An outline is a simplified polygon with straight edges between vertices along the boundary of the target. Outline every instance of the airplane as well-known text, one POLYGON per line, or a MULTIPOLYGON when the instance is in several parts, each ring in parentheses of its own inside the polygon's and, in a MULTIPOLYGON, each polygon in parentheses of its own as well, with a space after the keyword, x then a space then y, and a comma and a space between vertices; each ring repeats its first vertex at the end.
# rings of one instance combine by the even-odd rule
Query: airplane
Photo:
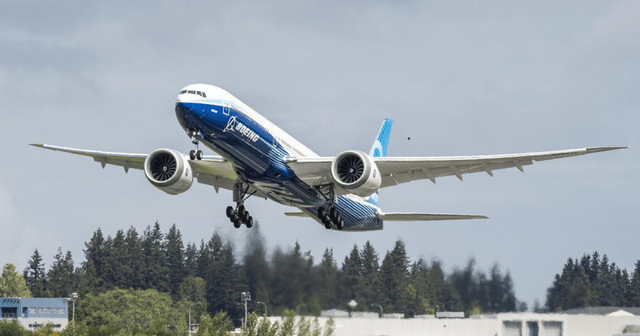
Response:
POLYGON ((310 218, 328 229, 347 231, 363 231, 382 230, 384 221, 417 221, 483 219, 488 217, 479 215, 446 214, 415 212, 384 212, 378 207, 379 189, 426 178, 434 183, 440 177, 454 176, 462 181, 464 174, 483 172, 493 177, 494 170, 516 168, 523 172, 523 167, 536 162, 620 149, 628 147, 595 147, 576 149, 502 155, 435 157, 388 157, 387 152, 393 121, 389 118, 384 120, 369 153, 358 150, 347 150, 333 157, 321 157, 225 90, 216 86, 204 84, 192 84, 181 89, 175 102, 175 112, 179 123, 196 147, 187 155, 173 149, 161 148, 146 154, 118 153, 79 149, 40 144, 30 144, 37 147, 92 157, 104 167, 108 164, 123 167, 126 173, 130 169, 143 170, 148 181, 157 188, 171 195, 185 193, 195 181, 212 186, 218 194, 220 189, 232 190, 235 207, 226 207, 226 215, 236 228, 253 226, 254 221, 244 204, 249 197, 256 196, 299 209, 294 212, 285 212, 287 216, 310 218), (220 156, 205 156, 199 147, 201 143, 220 156))

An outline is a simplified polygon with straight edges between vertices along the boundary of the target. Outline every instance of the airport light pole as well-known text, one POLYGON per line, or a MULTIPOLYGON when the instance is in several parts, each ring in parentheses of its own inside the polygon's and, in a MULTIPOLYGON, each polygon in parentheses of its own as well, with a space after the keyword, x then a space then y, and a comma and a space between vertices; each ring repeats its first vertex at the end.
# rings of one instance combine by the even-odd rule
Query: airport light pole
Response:
POLYGON ((251 299, 251 294, 248 292, 242 292, 241 295, 241 301, 245 302, 244 303, 245 314, 244 323, 246 326, 248 310, 247 309, 247 304, 251 299))
POLYGON ((75 327, 75 300, 77 299, 78 295, 79 294, 75 293, 76 292, 72 293, 68 300, 71 301, 72 301, 72 323, 75 327))
POLYGON ((264 302, 258 301, 255 303, 260 304, 264 306, 264 312, 265 318, 268 314, 267 313, 267 306, 264 302))
POLYGON ((195 302, 197 303, 192 303, 189 308, 189 313, 188 330, 188 334, 190 335, 194 334, 192 332, 191 315, 191 310, 194 305, 198 305, 202 303, 203 302, 195 302))

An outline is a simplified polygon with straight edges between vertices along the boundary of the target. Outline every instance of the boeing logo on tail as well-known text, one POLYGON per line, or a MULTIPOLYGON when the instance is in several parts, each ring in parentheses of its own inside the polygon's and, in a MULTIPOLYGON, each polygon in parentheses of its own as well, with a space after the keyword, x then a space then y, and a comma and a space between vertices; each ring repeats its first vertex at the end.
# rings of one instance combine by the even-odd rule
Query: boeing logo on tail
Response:
POLYGON ((331 157, 321 157, 223 89, 211 85, 195 84, 183 88, 178 95, 175 105, 175 113, 179 123, 196 147, 186 155, 174 149, 158 149, 148 154, 115 153, 38 144, 33 146, 92 157, 103 166, 107 164, 122 166, 127 173, 130 168, 143 170, 149 182, 162 191, 174 195, 185 192, 192 186, 194 178, 200 183, 232 191, 234 206, 227 206, 226 215, 237 229, 242 225, 253 227, 253 218, 245 206, 245 201, 253 195, 297 208, 296 212, 287 212, 286 215, 313 219, 328 229, 352 231, 381 230, 386 221, 423 221, 486 218, 480 215, 445 214, 418 212, 384 212, 378 206, 380 189, 427 178, 435 183, 437 179, 450 176, 463 180, 463 175, 471 173, 486 173, 492 177, 495 170, 513 168, 523 171, 523 167, 535 162, 619 149, 627 147, 599 147, 515 154, 456 157, 388 157, 388 148, 393 121, 389 118, 384 120, 369 152, 348 150, 331 157), (204 156, 199 147, 201 143, 220 156, 204 156))

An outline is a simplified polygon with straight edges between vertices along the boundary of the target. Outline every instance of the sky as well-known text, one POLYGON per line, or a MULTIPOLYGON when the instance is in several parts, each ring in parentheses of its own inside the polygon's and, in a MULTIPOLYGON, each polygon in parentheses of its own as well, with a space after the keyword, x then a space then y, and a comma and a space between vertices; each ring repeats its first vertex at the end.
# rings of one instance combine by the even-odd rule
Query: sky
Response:
POLYGON ((339 264, 353 247, 370 241, 383 258, 399 238, 405 243, 411 261, 439 259, 448 271, 464 267, 471 256, 485 273, 496 263, 513 277, 517 297, 531 306, 536 298, 544 305, 546 290, 567 259, 596 251, 630 271, 640 257, 637 211, 640 207, 640 136, 640 2, 636 1, 302 1, 191 1, 187 2, 131 1, 90 2, 69 0, 60 2, 0 1, 0 180, 0 265, 11 261, 22 271, 36 247, 44 257, 47 270, 58 248, 71 251, 77 264, 84 260, 83 245, 99 227, 109 236, 133 226, 140 232, 158 220, 164 233, 175 223, 185 242, 207 241, 215 231, 233 243, 239 256, 249 229, 234 229, 223 213, 233 194, 195 183, 187 193, 173 197, 154 188, 139 170, 126 173, 119 167, 102 168, 93 159, 33 148, 29 142, 107 151, 141 153, 168 147, 187 153, 193 146, 176 120, 173 107, 178 90, 191 83, 208 83, 224 88, 322 156, 333 156, 349 148, 368 151, 385 116, 395 120, 388 154, 392 156, 437 156, 516 153, 597 146, 627 146, 631 149, 538 163, 525 167, 524 175, 516 169, 464 176, 463 183, 454 177, 420 181, 381 190, 379 205, 386 211, 411 211, 483 214, 491 219, 443 222, 386 223, 383 231, 360 233, 332 232, 309 220, 283 216, 290 208, 252 197, 247 204, 270 248, 290 248, 296 241, 319 261, 325 248, 332 248, 339 264))

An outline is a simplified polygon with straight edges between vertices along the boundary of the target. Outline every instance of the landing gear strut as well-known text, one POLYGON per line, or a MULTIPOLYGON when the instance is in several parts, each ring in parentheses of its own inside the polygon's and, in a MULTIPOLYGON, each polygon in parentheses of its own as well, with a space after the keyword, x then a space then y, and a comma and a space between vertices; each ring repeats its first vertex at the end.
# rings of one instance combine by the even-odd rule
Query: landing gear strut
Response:
POLYGON ((328 184, 330 194, 326 195, 318 188, 318 192, 322 195, 329 201, 329 205, 326 209, 323 207, 318 207, 318 216, 324 225, 326 229, 331 229, 334 225, 338 230, 342 230, 345 224, 343 218, 342 218, 334 204, 334 184, 328 184))
POLYGON ((245 207, 244 205, 244 201, 254 194, 247 194, 249 189, 249 185, 243 189, 242 183, 237 183, 235 187, 234 194, 234 198, 237 202, 235 210, 231 205, 226 208, 226 215, 230 220, 233 224, 235 228, 240 228, 242 224, 245 224, 247 228, 251 228, 254 223, 253 218, 245 207), (239 193, 237 199, 235 193, 239 193))
POLYGON ((189 156, 191 160, 202 160, 203 156, 203 152, 199 149, 199 142, 195 136, 199 133, 195 130, 190 130, 189 135, 192 139, 192 143, 196 146, 196 149, 190 151, 189 156))

